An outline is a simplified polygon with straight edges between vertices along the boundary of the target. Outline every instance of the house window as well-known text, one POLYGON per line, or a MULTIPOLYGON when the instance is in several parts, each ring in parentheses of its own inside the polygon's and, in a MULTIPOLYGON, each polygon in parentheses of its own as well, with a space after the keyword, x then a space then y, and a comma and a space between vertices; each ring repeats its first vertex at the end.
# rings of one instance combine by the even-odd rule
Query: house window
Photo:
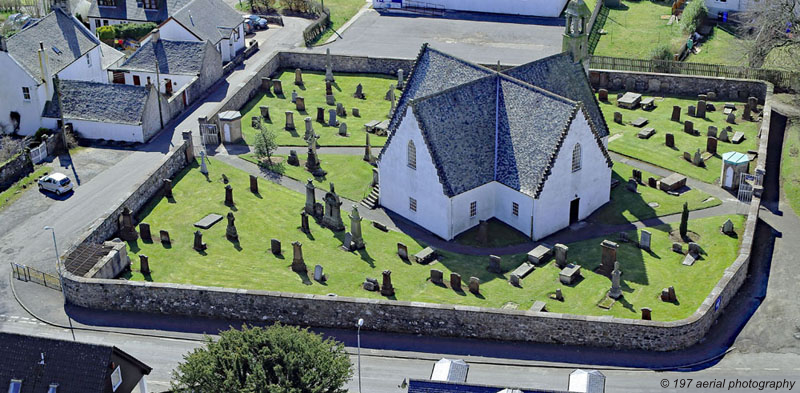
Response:
POLYGON ((408 167, 412 169, 416 169, 416 150, 415 145, 413 141, 409 141, 407 149, 407 163, 408 167))
POLYGON ((109 24, 108 20, 105 20, 104 18, 103 22, 103 26, 108 26, 109 24))
POLYGON ((143 8, 146 9, 158 9, 158 0, 143 0, 143 8))
POLYGON ((572 172, 576 172, 580 170, 581 168, 581 148, 580 143, 576 144, 573 150, 572 157, 572 172))
POLYGON ((8 392, 11 393, 20 393, 21 391, 22 380, 14 380, 12 379, 10 383, 9 389, 8 392))
POLYGON ((99 19, 95 19, 95 27, 97 28, 101 27, 101 20, 99 19))
POLYGON ((418 211, 417 210, 417 200, 413 198, 409 198, 409 209, 414 212, 418 211))
POLYGON ((113 72, 112 73, 112 83, 117 84, 125 84, 125 75, 123 72, 115 71, 113 72))
POLYGON ((115 6, 115 0, 98 0, 98 5, 101 6, 115 6))
POLYGON ((86 58, 87 63, 88 67, 90 67, 92 66, 91 57, 91 53, 87 53, 86 58))
POLYGON ((237 41, 238 41, 240 37, 239 33, 239 29, 237 28, 235 29, 234 30, 234 40, 237 41))
POLYGON ((140 80, 140 76, 138 75, 133 75, 133 84, 136 86, 140 86, 141 84, 140 80))
POLYGON ((30 88, 28 87, 22 87, 22 89, 23 99, 26 101, 30 101, 31 99, 30 88))
POLYGON ((477 213, 477 203, 476 201, 472 201, 470 204, 470 217, 475 217, 477 213))
POLYGON ((518 203, 514 202, 512 202, 512 214, 515 216, 519 216, 519 207, 518 203))

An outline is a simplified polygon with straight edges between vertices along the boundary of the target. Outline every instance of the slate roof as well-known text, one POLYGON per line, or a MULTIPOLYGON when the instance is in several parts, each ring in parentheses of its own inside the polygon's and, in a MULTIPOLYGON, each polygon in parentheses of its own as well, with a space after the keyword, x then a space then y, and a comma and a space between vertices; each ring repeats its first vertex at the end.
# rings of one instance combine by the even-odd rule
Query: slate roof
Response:
POLYGON ((117 50, 110 46, 102 42, 100 43, 101 53, 101 60, 103 69, 108 69, 112 65, 121 59, 125 56, 122 52, 117 50))
POLYGON ((50 74, 56 74, 100 44, 99 40, 90 33, 87 29, 71 16, 63 12, 59 7, 37 22, 19 32, 7 39, 8 52, 36 81, 41 81, 41 72, 38 53, 41 41, 48 56, 50 74))
POLYGON ((140 1, 134 0, 116 0, 116 6, 98 6, 97 1, 92 0, 87 17, 127 20, 139 22, 151 22, 159 24, 165 20, 175 12, 187 4, 190 0, 159 0, 159 5, 158 9, 146 9, 136 4, 140 1))
MULTIPOLYGON (((148 87, 118 84, 107 84, 92 82, 65 80, 60 80, 60 86, 62 93, 62 101, 65 111, 65 118, 123 124, 138 125, 142 123, 146 103, 151 91, 148 87)), ((58 100, 54 99, 45 106, 43 117, 50 118, 56 118, 60 116, 58 100)))
POLYGON ((243 23, 242 15, 221 0, 193 0, 177 11, 171 16, 177 21, 201 39, 216 45, 221 39, 230 37, 231 30, 243 23))
POLYGON ((155 59, 159 64, 159 73, 164 74, 180 74, 197 75, 201 73, 207 42, 175 41, 160 39, 154 44, 151 39, 147 41, 118 68, 124 70, 155 72, 155 59))
POLYGON ((407 393, 497 393, 502 391, 508 389, 522 393, 558 393, 566 391, 557 391, 523 388, 513 388, 497 386, 482 385, 437 381, 411 379, 408 383, 408 388, 407 393))
POLYGON ((596 132, 602 137, 609 136, 609 131, 582 65, 573 62, 569 53, 561 53, 507 70, 504 73, 512 77, 570 99, 576 101, 582 102, 588 113, 596 132))
POLYGON ((112 371, 110 368, 112 352, 128 358, 144 369, 146 375, 150 372, 150 368, 114 347, 8 333, 0 333, 0 387, 6 388, 12 379, 23 380, 21 393, 33 393, 34 370, 44 354, 45 365, 38 381, 37 392, 45 392, 50 383, 59 383, 58 393, 105 393, 107 384, 107 379, 112 371))

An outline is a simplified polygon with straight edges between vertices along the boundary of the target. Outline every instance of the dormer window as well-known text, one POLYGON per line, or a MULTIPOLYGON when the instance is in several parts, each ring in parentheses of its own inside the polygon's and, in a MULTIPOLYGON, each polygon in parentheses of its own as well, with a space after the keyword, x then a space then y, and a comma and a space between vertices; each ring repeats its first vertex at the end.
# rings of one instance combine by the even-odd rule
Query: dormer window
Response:
POLYGON ((116 6, 116 0, 97 0, 98 4, 98 6, 105 6, 112 7, 116 6))
POLYGON ((21 392, 22 380, 20 380, 12 379, 10 383, 9 389, 8 392, 11 393, 19 393, 21 392))
POLYGON ((146 9, 158 9, 158 0, 142 0, 143 8, 146 9))

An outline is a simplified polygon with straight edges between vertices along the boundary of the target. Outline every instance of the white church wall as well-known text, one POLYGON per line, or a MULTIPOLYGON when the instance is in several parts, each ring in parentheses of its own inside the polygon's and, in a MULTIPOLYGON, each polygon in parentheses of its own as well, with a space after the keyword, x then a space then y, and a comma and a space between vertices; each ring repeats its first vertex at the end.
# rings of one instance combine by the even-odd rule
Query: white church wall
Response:
POLYGON ((450 239, 450 199, 445 196, 436 169, 433 164, 430 154, 424 142, 415 117, 410 107, 392 138, 391 142, 384 152, 378 165, 380 184, 380 204, 384 207, 423 227, 442 238, 450 239), (407 148, 409 140, 413 140, 416 148, 416 169, 409 168, 407 164, 407 148), (410 211, 409 198, 414 198, 417 202, 417 212, 410 211))
POLYGON ((495 201, 494 216, 498 219, 520 231, 527 236, 531 236, 531 219, 533 215, 533 207, 534 203, 532 197, 521 193, 500 183, 493 183, 495 186, 494 195, 495 193, 495 201), (519 207, 517 216, 513 214, 513 203, 517 203, 519 207))
POLYGON ((534 202, 533 239, 539 239, 568 226, 570 215, 570 204, 576 197, 580 198, 579 207, 579 220, 587 217, 598 208, 610 200, 610 190, 611 170, 608 166, 600 148, 595 140, 585 116, 579 113, 571 125, 551 172, 538 199, 534 202), (582 154, 580 171, 572 172, 572 155, 574 146, 580 141, 582 154))
POLYGON ((452 216, 450 237, 444 239, 450 240, 459 234, 479 224, 479 220, 487 220, 494 216, 495 206, 495 190, 497 183, 491 182, 478 187, 455 196, 451 198, 451 216, 452 216), (476 216, 471 216, 470 206, 472 202, 476 202, 476 216))

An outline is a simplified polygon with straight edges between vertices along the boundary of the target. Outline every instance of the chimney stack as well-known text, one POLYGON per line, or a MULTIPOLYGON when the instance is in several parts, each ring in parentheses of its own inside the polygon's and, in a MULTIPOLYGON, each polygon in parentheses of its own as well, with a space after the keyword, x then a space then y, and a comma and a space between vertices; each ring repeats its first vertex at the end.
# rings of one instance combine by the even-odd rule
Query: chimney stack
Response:
POLYGON ((151 31, 151 38, 152 44, 155 44, 159 42, 160 38, 160 30, 157 28, 156 28, 151 31))
POLYGON ((49 63, 47 53, 42 42, 40 40, 38 54, 39 58, 41 77, 45 86, 45 91, 47 99, 51 98, 53 91, 52 86, 52 82, 50 73, 49 68, 49 63))

